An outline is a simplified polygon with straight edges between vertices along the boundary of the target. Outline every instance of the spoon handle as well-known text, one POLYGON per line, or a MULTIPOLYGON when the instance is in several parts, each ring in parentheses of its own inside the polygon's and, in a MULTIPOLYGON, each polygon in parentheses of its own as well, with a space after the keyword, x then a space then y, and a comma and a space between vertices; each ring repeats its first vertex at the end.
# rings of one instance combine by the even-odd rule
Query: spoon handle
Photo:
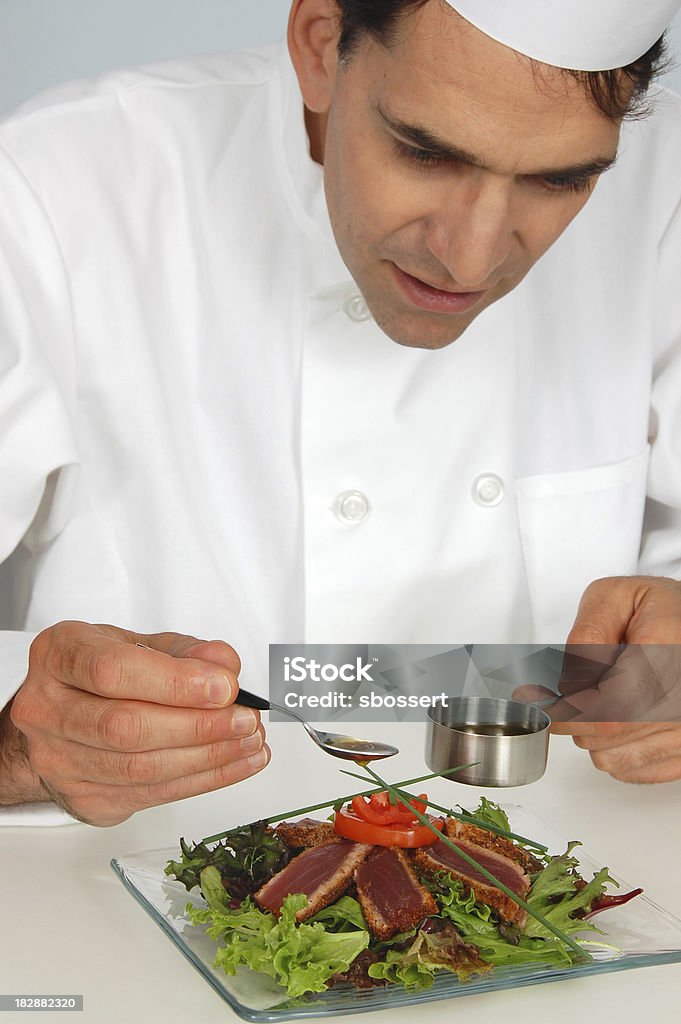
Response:
POLYGON ((270 710, 270 702, 262 697, 240 688, 234 703, 243 706, 263 711, 270 710))

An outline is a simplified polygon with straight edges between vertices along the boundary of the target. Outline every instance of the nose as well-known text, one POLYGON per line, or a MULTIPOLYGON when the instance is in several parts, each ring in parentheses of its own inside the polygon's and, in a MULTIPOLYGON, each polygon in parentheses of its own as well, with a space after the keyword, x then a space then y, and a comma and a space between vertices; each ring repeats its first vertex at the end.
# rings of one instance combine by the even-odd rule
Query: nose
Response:
POLYGON ((431 218, 427 243, 431 252, 447 270, 455 283, 470 290, 487 286, 494 277, 495 273, 508 259, 513 243, 513 228, 511 216, 511 198, 508 183, 498 176, 472 169, 467 181, 458 183, 440 198, 440 206, 431 218))

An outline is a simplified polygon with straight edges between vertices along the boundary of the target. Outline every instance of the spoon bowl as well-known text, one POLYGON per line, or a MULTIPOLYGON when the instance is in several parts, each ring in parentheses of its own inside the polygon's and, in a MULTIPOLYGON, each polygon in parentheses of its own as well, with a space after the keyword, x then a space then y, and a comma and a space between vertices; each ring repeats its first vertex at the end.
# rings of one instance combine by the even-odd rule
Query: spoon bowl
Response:
POLYGON ((332 756, 361 763, 378 760, 393 756, 400 752, 395 746, 341 734, 331 733, 316 729, 294 712, 240 688, 235 704, 260 710, 274 710, 299 722, 317 745, 324 751, 332 756))

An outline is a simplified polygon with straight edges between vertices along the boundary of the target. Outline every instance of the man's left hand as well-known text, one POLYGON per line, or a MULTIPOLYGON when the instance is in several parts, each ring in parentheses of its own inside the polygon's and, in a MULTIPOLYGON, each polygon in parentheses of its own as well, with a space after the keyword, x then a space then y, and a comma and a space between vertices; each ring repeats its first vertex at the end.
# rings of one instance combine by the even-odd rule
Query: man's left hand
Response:
POLYGON ((614 577, 594 581, 584 593, 573 628, 569 633, 559 689, 564 696, 549 712, 553 721, 552 732, 572 736, 576 746, 589 751, 594 765, 620 781, 639 783, 665 782, 681 779, 681 582, 663 577, 614 577))

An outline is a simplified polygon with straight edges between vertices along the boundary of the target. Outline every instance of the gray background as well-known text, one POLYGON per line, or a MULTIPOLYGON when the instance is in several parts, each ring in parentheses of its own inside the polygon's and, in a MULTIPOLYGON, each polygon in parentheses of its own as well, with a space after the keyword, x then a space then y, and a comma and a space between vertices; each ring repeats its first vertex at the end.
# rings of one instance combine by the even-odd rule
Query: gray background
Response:
MULTIPOLYGON (((174 57, 213 52, 274 41, 284 34, 290 0, 0 0, 0 115, 47 86, 75 78, 92 77, 104 70, 174 57)), ((666 77, 667 83, 681 94, 681 14, 675 18, 671 38, 671 49, 676 65, 666 77)))

